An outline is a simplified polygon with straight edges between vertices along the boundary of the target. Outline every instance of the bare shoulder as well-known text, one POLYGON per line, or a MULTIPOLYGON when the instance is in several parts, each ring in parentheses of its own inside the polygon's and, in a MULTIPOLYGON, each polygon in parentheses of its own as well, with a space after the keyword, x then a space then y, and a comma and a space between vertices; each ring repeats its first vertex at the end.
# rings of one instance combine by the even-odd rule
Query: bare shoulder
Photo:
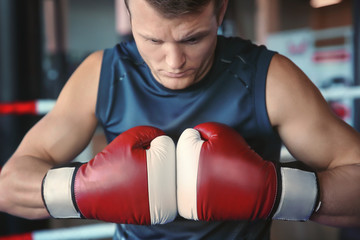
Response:
POLYGON ((76 103, 85 105, 84 107, 95 104, 96 100, 98 84, 99 83, 101 68, 102 61, 103 51, 99 51, 91 54, 83 61, 71 76, 68 81, 61 93, 58 100, 58 105, 61 105, 63 103, 67 104, 67 100, 71 99, 72 104, 76 103))
POLYGON ((307 76, 303 72, 300 68, 296 66, 293 62, 284 56, 279 54, 276 54, 271 61, 268 73, 266 86, 267 90, 267 104, 269 115, 273 125, 277 126, 288 120, 288 118, 295 117, 293 114, 304 111, 310 114, 325 114, 329 109, 326 102, 320 92, 307 76), (319 112, 319 110, 324 110, 325 112, 319 112), (310 109, 311 105, 315 108, 310 109), (312 110, 313 112, 308 112, 312 110))

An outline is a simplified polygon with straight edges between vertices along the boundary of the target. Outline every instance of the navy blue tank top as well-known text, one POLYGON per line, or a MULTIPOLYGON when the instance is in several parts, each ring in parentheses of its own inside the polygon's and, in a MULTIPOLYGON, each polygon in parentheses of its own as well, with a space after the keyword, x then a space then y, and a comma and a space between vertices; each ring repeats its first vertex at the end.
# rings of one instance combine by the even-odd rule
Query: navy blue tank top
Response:
MULTIPOLYGON (((229 125, 238 131, 255 151, 265 159, 272 161, 279 161, 281 142, 278 135, 273 129, 268 118, 265 99, 265 88, 268 68, 274 52, 268 50, 263 46, 257 46, 248 41, 238 38, 227 38, 219 36, 213 65, 209 72, 200 82, 182 90, 169 90, 156 81, 148 67, 140 55, 134 42, 121 43, 110 49, 105 49, 103 57, 96 110, 96 115, 104 130, 108 142, 112 141, 116 136, 130 128, 141 125, 148 125, 160 128, 176 142, 183 131, 188 128, 204 122, 219 122, 229 125)), ((237 221, 203 222, 189 221, 179 217, 173 222, 168 224, 152 226, 118 225, 115 239, 244 239, 269 239, 269 232, 271 221, 237 221)))

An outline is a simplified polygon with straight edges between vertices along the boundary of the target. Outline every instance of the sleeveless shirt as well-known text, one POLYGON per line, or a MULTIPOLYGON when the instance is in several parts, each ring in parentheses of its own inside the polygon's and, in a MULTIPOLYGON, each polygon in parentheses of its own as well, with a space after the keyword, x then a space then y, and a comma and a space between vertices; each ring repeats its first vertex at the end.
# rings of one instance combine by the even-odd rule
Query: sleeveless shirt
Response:
MULTIPOLYGON (((265 89, 268 68, 274 52, 240 38, 226 38, 219 35, 213 65, 207 75, 199 82, 183 90, 169 90, 156 81, 149 68, 140 55, 134 42, 121 43, 104 51, 99 86, 96 110, 96 115, 103 128, 108 142, 112 141, 116 136, 132 127, 140 125, 148 125, 160 128, 176 142, 183 131, 188 128, 204 122, 218 122, 226 124, 232 127, 240 133, 251 147, 264 159, 275 162, 279 160, 281 143, 279 136, 272 128, 267 113, 265 97, 265 89)), ((119 224, 114 239, 269 239, 271 220, 247 221, 227 221, 211 222, 191 221, 178 217, 174 222, 163 225, 143 226, 119 224)))

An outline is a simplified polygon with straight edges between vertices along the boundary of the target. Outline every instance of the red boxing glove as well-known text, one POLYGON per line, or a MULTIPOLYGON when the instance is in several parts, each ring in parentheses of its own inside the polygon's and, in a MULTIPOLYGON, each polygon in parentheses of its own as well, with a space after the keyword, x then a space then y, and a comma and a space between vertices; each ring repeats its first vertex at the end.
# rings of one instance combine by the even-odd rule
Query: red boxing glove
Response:
POLYGON ((317 202, 318 191, 316 173, 296 169, 276 167, 272 162, 264 160, 250 148, 244 139, 233 129, 225 125, 217 123, 205 123, 197 126, 193 129, 188 129, 184 131, 179 140, 177 147, 177 197, 179 214, 187 219, 200 220, 244 220, 267 219, 271 217, 275 219, 298 220, 307 220, 313 212, 317 202))
POLYGON ((99 153, 88 163, 77 166, 69 166, 51 169, 44 178, 42 192, 45 205, 51 216, 57 218, 79 218, 96 219, 109 222, 147 225, 152 224, 160 224, 170 222, 176 217, 177 211, 176 203, 175 164, 175 146, 173 141, 160 130, 154 127, 140 126, 131 129, 123 133, 113 140, 103 151, 99 153))

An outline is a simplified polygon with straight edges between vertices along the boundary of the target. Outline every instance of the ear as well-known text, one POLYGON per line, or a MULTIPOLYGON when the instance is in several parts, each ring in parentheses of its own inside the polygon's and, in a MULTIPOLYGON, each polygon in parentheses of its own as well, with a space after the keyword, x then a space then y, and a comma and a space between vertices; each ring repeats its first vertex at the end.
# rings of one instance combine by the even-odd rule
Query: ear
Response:
POLYGON ((222 3, 218 16, 218 25, 219 27, 222 23, 227 9, 228 4, 228 0, 223 0, 222 3))

